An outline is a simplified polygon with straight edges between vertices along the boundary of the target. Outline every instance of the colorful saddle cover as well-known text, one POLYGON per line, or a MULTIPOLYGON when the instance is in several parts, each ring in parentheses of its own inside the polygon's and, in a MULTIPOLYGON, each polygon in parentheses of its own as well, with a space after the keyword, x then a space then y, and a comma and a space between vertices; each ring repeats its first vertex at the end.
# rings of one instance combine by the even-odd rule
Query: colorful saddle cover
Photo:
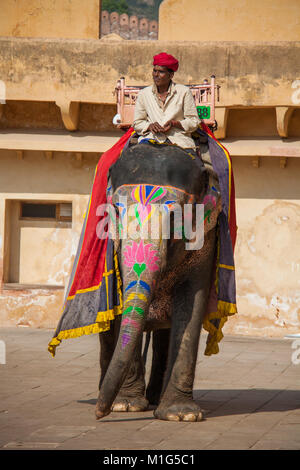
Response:
MULTIPOLYGON (((86 334, 99 333, 109 330, 111 320, 123 311, 122 290, 122 283, 113 241, 109 238, 101 239, 97 237, 97 225, 103 221, 104 215, 97 216, 97 206, 106 203, 107 185, 109 168, 113 165, 127 146, 134 132, 131 127, 113 147, 102 155, 96 167, 93 184, 77 250, 71 273, 60 320, 53 337, 48 346, 49 351, 54 357, 56 348, 63 339, 78 337, 86 334)), ((218 218, 218 245, 216 265, 211 287, 211 293, 207 312, 203 326, 208 332, 205 354, 209 355, 219 353, 218 344, 223 337, 222 328, 228 317, 237 312, 236 301, 234 259, 233 255, 236 235, 235 199, 233 174, 230 156, 227 151, 215 138, 207 127, 202 123, 196 133, 207 136, 210 156, 214 171, 218 174, 222 203, 222 210, 218 218)))

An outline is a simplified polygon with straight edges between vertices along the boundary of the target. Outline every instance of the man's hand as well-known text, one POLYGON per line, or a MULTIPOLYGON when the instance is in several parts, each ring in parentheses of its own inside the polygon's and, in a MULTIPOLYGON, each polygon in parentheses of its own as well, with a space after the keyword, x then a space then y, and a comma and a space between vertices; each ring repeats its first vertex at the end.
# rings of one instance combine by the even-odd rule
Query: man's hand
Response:
POLYGON ((163 127, 157 122, 153 123, 151 123, 148 128, 147 130, 153 133, 163 133, 165 132, 163 127))
POLYGON ((170 120, 166 122, 163 127, 157 122, 153 123, 150 124, 147 130, 153 133, 167 133, 172 127, 176 127, 183 130, 183 128, 180 122, 175 120, 170 120))
POLYGON ((169 120, 164 124, 163 131, 165 133, 169 131, 172 127, 176 127, 183 130, 183 128, 180 122, 175 120, 169 120))

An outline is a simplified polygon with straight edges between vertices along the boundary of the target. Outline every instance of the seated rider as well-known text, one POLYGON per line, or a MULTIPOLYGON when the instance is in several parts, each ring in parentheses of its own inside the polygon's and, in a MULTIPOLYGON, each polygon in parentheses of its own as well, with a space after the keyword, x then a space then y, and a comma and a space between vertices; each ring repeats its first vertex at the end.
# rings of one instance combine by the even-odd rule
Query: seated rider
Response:
POLYGON ((178 69, 178 60, 171 55, 165 53, 161 53, 153 57, 153 73, 152 73, 154 84, 141 90, 138 95, 135 107, 133 127, 139 136, 139 142, 145 139, 152 139, 159 143, 168 143, 175 144, 182 148, 195 150, 195 143, 191 135, 197 128, 200 122, 192 93, 188 87, 181 84, 177 84, 172 81, 174 74, 178 69))

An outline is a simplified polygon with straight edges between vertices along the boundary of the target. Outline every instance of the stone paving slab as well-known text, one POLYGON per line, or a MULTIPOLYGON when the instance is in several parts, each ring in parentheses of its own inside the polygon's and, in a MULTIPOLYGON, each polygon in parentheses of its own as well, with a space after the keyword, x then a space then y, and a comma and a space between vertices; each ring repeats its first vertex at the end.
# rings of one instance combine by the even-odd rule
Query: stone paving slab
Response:
MULTIPOLYGON (((203 356, 207 335, 202 336, 200 342, 193 396, 201 405, 204 410, 205 420, 199 423, 167 422, 154 419, 152 409, 142 413, 113 413, 101 421, 96 421, 94 414, 99 376, 99 340, 97 335, 63 341, 54 360, 47 351, 47 345, 53 334, 53 330, 22 328, 0 328, 0 339, 6 343, 6 364, 0 364, 0 450, 32 449, 59 450, 87 449, 126 450, 186 450, 247 449, 260 450, 283 449, 300 449, 300 366, 292 363, 292 339, 276 339, 239 336, 225 336, 220 345, 220 354, 210 357, 203 356)), ((147 361, 147 376, 149 378, 151 353, 147 361)))

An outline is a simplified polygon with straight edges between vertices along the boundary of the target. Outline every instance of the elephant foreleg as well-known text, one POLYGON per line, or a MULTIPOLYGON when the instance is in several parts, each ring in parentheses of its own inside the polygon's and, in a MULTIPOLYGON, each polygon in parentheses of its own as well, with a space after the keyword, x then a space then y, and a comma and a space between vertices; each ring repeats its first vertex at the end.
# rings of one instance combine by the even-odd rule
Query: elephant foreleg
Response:
MULTIPOLYGON (((141 341, 136 349, 124 382, 112 406, 112 411, 143 411, 147 409, 148 405, 148 401, 145 397, 145 377, 144 365, 141 356, 141 346, 142 342, 141 341)), ((107 370, 113 355, 114 350, 116 346, 119 334, 121 321, 121 316, 117 316, 111 324, 111 329, 99 335, 100 343, 100 366, 101 372, 99 386, 100 389, 107 370)))
POLYGON ((159 419, 178 421, 200 421, 202 417, 201 409, 199 405, 193 401, 193 387, 200 334, 202 324, 207 305, 214 251, 212 246, 205 261, 204 265, 199 267, 191 276, 176 289, 173 306, 169 356, 167 369, 164 381, 162 397, 158 407, 154 412, 154 416, 159 419))
POLYGON ((135 350, 133 359, 131 361, 126 377, 118 394, 112 406, 112 411, 131 412, 145 411, 148 407, 148 401, 145 397, 145 370, 141 355, 143 337, 141 336, 135 350))

